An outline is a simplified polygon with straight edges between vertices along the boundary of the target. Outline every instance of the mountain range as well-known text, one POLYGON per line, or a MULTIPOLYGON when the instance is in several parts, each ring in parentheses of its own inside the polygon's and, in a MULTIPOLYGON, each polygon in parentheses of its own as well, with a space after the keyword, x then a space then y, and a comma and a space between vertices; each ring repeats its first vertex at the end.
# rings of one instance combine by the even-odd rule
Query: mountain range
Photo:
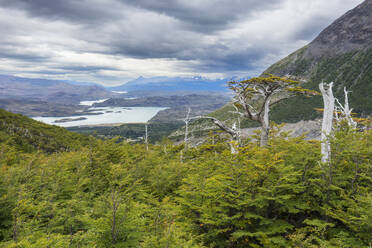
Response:
POLYGON ((228 92, 227 83, 228 79, 210 79, 203 77, 199 76, 191 77, 167 77, 163 76, 146 78, 142 76, 134 80, 128 82, 119 86, 111 87, 106 88, 112 91, 125 91, 135 95, 143 95, 148 96, 152 95, 177 94, 185 94, 206 92, 211 93, 224 93, 228 92))
POLYGON ((77 104, 83 100, 93 100, 112 97, 119 95, 105 89, 104 87, 93 84, 87 84, 83 85, 65 81, 33 78, 27 78, 5 75, 0 75, 0 99, 17 99, 39 101, 43 101, 62 104, 77 104))

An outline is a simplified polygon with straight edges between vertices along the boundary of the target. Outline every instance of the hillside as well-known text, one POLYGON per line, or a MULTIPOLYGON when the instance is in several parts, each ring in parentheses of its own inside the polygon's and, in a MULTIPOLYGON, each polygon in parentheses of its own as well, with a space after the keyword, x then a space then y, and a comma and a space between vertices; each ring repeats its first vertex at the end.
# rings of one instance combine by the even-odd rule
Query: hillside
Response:
POLYGON ((65 151, 78 149, 84 144, 88 144, 88 137, 75 133, 70 132, 63 128, 49 125, 33 120, 25 116, 18 114, 14 114, 10 112, 0 109, 0 143, 5 143, 19 151, 30 152, 38 150, 41 150, 48 153, 59 151, 65 151))
POLYGON ((0 99, 0 108, 8 111, 14 113, 16 113, 28 116, 68 116, 75 115, 78 113, 77 111, 81 112, 87 109, 87 107, 82 105, 63 104, 59 103, 50 102, 28 99, 0 99))
MULTIPOLYGON (((372 1, 366 0, 360 5, 344 14, 325 29, 309 44, 269 67, 264 73, 270 73, 282 76, 289 74, 299 77, 306 80, 303 86, 312 89, 317 89, 320 82, 335 82, 334 92, 335 96, 342 100, 344 86, 351 92, 349 100, 355 112, 361 115, 372 115, 372 5, 372 1)), ((316 97, 307 99, 298 97, 284 103, 273 110, 273 118, 279 120, 296 121, 302 119, 310 119, 315 118, 316 114, 313 108, 322 106, 320 97, 316 97)))

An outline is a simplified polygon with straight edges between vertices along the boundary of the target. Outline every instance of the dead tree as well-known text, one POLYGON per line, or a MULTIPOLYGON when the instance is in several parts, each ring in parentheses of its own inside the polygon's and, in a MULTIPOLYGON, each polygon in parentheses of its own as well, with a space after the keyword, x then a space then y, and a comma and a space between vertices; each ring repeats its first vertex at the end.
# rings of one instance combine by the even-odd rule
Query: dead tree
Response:
POLYGON ((188 145, 188 140, 189 128, 190 118, 191 108, 188 108, 188 113, 187 111, 186 117, 183 121, 185 122, 185 131, 184 142, 185 148, 187 151, 188 145))
POLYGON ((240 145, 240 135, 241 137, 240 130, 240 123, 238 127, 237 128, 236 122, 234 122, 231 128, 226 125, 221 121, 216 118, 208 116, 198 116, 190 118, 189 119, 189 120, 202 119, 210 120, 211 121, 218 127, 223 131, 230 135, 231 139, 230 147, 232 155, 238 153, 238 150, 235 148, 240 145))
POLYGON ((344 102, 345 100, 344 105, 341 104, 337 98, 335 98, 337 105, 337 110, 339 110, 341 115, 341 118, 338 117, 338 111, 336 111, 336 119, 339 121, 343 119, 347 121, 348 125, 354 128, 356 128, 357 124, 351 117, 352 111, 349 106, 348 95, 349 92, 346 89, 346 87, 344 87, 344 98, 345 96, 344 102))
POLYGON ((146 122, 145 127, 145 139, 146 149, 148 152, 149 147, 148 149, 148 125, 146 122))
POLYGON ((269 115, 270 107, 276 104, 295 95, 315 95, 317 92, 299 87, 300 82, 292 80, 286 77, 280 77, 269 74, 267 77, 257 77, 237 82, 233 81, 228 83, 230 88, 235 94, 233 104, 240 110, 235 112, 245 118, 261 123, 261 131, 260 146, 267 146, 270 128, 269 123, 269 115))
POLYGON ((330 158, 331 150, 329 137, 331 133, 332 129, 333 119, 335 104, 335 99, 332 92, 333 82, 329 84, 322 83, 318 85, 321 92, 323 98, 324 106, 322 125, 321 140, 321 154, 322 156, 321 161, 323 163, 330 163, 330 158))

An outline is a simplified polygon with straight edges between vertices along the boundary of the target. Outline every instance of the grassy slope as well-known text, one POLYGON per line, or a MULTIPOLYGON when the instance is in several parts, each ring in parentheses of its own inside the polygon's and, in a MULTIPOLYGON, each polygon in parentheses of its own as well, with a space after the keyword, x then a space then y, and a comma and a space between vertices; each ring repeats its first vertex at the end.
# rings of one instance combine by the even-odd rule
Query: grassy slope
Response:
POLYGON ((63 128, 56 126, 48 125, 31 119, 25 116, 18 114, 16 114, 0 109, 0 142, 6 142, 10 145, 17 147, 18 150, 29 152, 39 149, 49 153, 57 151, 74 150, 78 148, 83 144, 88 144, 88 137, 76 133, 70 132, 63 128))
MULTIPOLYGON (((350 52, 339 56, 331 57, 323 57, 316 61, 310 61, 299 58, 292 54, 287 58, 292 60, 289 65, 280 61, 269 68, 266 72, 280 75, 285 72, 294 75, 304 77, 308 81, 302 86, 304 87, 317 90, 320 82, 335 82, 334 91, 335 96, 343 103, 343 88, 346 87, 351 92, 349 101, 355 112, 361 115, 370 115, 372 112, 372 96, 371 98, 372 86, 371 82, 372 76, 372 48, 368 49, 350 52)), ((272 119, 280 122, 284 121, 293 122, 303 119, 314 119, 318 114, 313 110, 322 106, 322 101, 320 96, 311 98, 297 97, 289 100, 273 109, 272 114, 272 119)))

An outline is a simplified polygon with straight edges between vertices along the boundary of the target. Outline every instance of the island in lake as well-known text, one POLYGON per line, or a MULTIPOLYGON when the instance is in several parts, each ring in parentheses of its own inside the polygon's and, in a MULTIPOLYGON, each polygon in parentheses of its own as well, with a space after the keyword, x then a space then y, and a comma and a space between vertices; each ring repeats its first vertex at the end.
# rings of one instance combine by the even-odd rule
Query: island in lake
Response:
POLYGON ((86 120, 88 118, 84 117, 80 117, 76 118, 65 118, 53 121, 55 122, 53 123, 62 123, 76 121, 86 120))

